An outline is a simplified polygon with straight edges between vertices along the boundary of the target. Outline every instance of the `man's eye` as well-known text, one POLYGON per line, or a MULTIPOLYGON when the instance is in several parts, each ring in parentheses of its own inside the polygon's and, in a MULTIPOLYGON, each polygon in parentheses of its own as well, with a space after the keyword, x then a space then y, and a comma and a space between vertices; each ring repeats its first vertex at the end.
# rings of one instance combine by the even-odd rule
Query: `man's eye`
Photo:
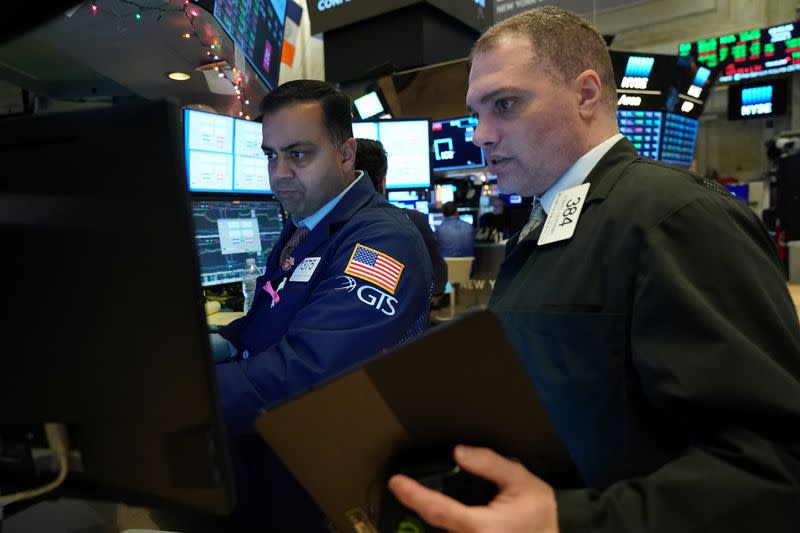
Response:
POLYGON ((273 152, 265 152, 265 157, 270 161, 275 160, 277 156, 277 154, 273 152))
POLYGON ((305 157, 305 152, 297 151, 289 151, 290 155, 293 159, 297 160, 301 159, 305 157))

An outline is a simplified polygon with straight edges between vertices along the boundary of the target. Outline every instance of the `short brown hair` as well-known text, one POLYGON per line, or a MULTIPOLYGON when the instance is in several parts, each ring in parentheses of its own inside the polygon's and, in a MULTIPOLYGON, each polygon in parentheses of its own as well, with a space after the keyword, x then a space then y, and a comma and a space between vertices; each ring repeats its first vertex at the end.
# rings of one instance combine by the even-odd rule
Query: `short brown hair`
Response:
POLYGON ((477 54, 495 47, 501 39, 509 35, 527 36, 530 40, 535 55, 533 59, 541 61, 544 68, 553 76, 565 83, 569 82, 582 72, 589 69, 595 70, 600 78, 604 99, 613 110, 617 107, 616 86, 609 52, 604 39, 587 21, 571 11, 553 6, 546 6, 527 11, 513 16, 490 27, 478 40, 475 44, 470 57, 474 58, 477 54))

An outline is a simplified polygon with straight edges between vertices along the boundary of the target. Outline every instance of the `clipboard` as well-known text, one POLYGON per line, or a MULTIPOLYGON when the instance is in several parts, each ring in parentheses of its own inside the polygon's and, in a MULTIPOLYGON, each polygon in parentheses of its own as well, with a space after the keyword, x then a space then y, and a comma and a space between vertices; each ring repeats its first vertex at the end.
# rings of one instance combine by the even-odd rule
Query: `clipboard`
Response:
POLYGON ((255 428, 320 507, 339 532, 377 533, 377 514, 385 483, 399 462, 449 453, 456 443, 485 446, 516 459, 558 489, 581 486, 577 470, 496 316, 489 309, 466 314, 443 326, 433 328, 415 340, 395 348, 350 371, 293 398, 258 416, 255 428))

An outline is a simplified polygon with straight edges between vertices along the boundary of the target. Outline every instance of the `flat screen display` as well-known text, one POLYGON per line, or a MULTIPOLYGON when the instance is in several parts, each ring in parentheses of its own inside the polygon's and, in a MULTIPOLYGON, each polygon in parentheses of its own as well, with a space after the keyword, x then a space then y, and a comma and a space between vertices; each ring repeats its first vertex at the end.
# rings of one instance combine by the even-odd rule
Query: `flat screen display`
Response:
POLYGON ((641 156, 658 160, 660 155, 661 137, 662 124, 664 113, 660 111, 630 110, 618 109, 617 114, 619 128, 621 133, 628 138, 641 156))
POLYGON ((667 112, 664 119, 660 160, 666 163, 681 166, 689 167, 693 162, 698 130, 698 119, 667 112))
POLYGON ((190 192, 266 194, 270 193, 267 160, 261 149, 262 132, 260 123, 189 109, 185 109, 184 116, 186 163, 190 192))
POLYGON ((422 119, 417 120, 387 120, 364 122, 353 122, 354 137, 372 139, 382 143, 387 154, 388 164, 386 183, 387 190, 396 189, 426 188, 430 186, 431 174, 430 149, 430 121, 422 119))
POLYGON ((283 42, 287 0, 215 0, 213 13, 215 18, 220 24, 256 71, 270 90, 277 85, 281 60, 281 51, 283 42))
POLYGON ((358 114, 361 119, 368 119, 382 114, 386 111, 377 92, 372 91, 356 99, 353 102, 358 114))
POLYGON ((728 90, 728 116, 729 120, 764 118, 779 116, 785 113, 787 100, 787 79, 777 79, 767 82, 757 83, 753 82, 746 85, 731 85, 728 90))
POLYGON ((791 22, 770 27, 726 34, 695 42, 681 43, 679 47, 679 57, 694 57, 699 63, 711 69, 719 67, 721 71, 718 82, 725 83, 772 75, 788 73, 800 70, 800 29, 797 22, 791 22))
POLYGON ((659 109, 665 106, 672 85, 677 63, 677 57, 663 54, 642 54, 610 51, 617 89, 618 109, 659 109))
POLYGON ((267 256, 277 241, 283 227, 282 211, 280 205, 274 200, 246 200, 192 200, 192 214, 201 275, 201 285, 208 286, 241 281, 242 273, 248 258, 254 258, 259 269, 263 273, 267 256))
POLYGON ((433 171, 441 171, 461 169, 482 168, 486 165, 483 150, 472 142, 473 135, 479 119, 469 116, 431 123, 432 137, 433 171))

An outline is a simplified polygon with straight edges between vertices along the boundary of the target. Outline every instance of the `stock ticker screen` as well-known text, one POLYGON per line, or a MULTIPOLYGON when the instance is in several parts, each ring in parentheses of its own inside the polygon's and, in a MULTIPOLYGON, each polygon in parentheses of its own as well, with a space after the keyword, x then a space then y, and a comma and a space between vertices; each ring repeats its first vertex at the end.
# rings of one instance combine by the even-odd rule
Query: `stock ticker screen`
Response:
POLYGON ((202 285, 209 286, 241 281, 242 273, 248 258, 254 258, 259 269, 263 273, 267 256, 277 241, 283 226, 282 212, 279 204, 273 200, 214 200, 192 200, 192 212, 202 285))
POLYGON ((648 158, 658 160, 660 152, 662 124, 664 113, 659 111, 627 110, 620 109, 617 111, 618 125, 621 133, 630 140, 640 155, 648 158))
POLYGON ((258 73, 269 89, 274 89, 277 84, 281 59, 287 0, 216 0, 214 6, 214 16, 241 50, 248 61, 258 73))
POLYGON ((695 42, 679 44, 679 56, 684 57, 690 56, 696 58, 699 63, 711 69, 719 67, 721 71, 719 82, 723 83, 791 72, 800 70, 800 34, 797 21, 766 28, 727 34, 695 42))
POLYGON ((693 159, 697 137, 699 120, 697 119, 672 113, 666 113, 664 121, 664 127, 662 139, 661 156, 661 161, 671 164, 687 167, 691 165, 693 159))

